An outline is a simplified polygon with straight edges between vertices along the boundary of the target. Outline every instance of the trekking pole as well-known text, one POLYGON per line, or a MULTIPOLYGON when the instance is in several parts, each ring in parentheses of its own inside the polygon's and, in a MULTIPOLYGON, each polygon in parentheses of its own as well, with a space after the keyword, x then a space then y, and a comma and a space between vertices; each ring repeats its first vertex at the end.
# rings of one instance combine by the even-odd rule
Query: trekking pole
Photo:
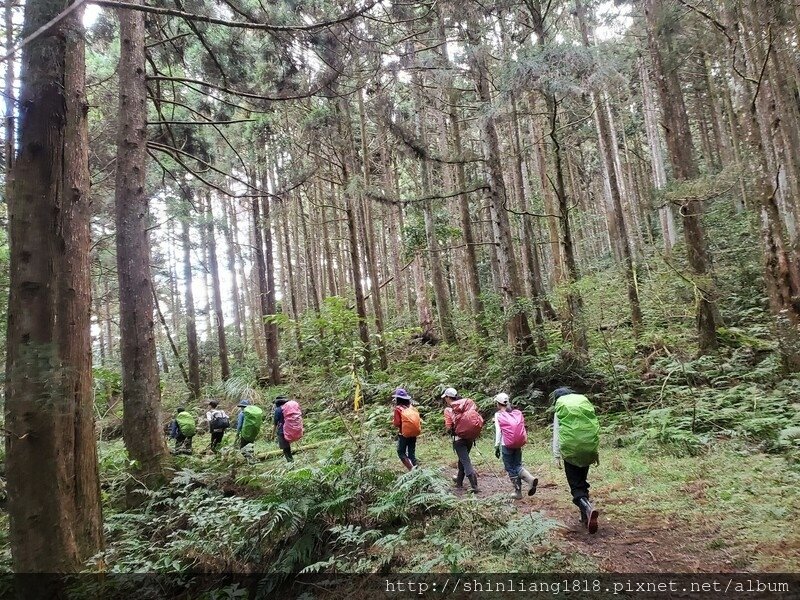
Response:
MULTIPOLYGON (((490 467, 491 472, 494 477, 499 481, 502 483, 503 479, 502 475, 498 475, 497 471, 494 467, 490 467)), ((478 453, 482 458, 485 458, 481 451, 479 449, 476 442, 473 446, 473 447, 478 453)))

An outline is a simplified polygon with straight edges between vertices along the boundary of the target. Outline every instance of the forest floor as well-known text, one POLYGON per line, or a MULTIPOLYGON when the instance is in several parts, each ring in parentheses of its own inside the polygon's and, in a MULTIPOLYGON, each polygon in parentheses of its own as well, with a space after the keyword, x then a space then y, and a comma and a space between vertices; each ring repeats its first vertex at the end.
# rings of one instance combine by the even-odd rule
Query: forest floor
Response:
MULTIPOLYGON (((567 556, 572 556, 571 563, 588 571, 625 573, 738 572, 797 572, 800 568, 800 531, 796 526, 796 507, 800 505, 800 475, 787 468, 784 458, 757 453, 751 454, 724 442, 711 452, 696 457, 648 456, 627 448, 602 448, 601 465, 590 469, 591 496, 600 512, 599 531, 592 536, 580 525, 577 508, 572 504, 565 476, 550 459, 548 452, 529 445, 523 452, 523 463, 539 480, 537 493, 518 502, 510 499, 512 488, 499 459, 495 460, 492 450, 484 440, 472 454, 479 477, 480 496, 498 498, 498 504, 513 514, 541 513, 559 523, 551 534, 551 543, 567 556)), ((456 467, 455 456, 440 439, 429 446, 421 439, 417 454, 423 462, 435 451, 444 477, 450 478, 456 467)), ((470 492, 456 490, 457 496, 470 496, 470 492)))
MULTIPOLYGON (((495 459, 489 424, 472 452, 481 491, 475 495, 450 483, 457 464, 449 439, 430 422, 416 445, 422 473, 410 479, 397 458, 386 413, 377 406, 363 422, 369 468, 352 465, 356 431, 341 429, 342 422, 325 411, 307 415, 306 437, 295 446, 295 462, 288 466, 273 441, 259 438, 249 459, 232 446, 233 436, 228 435, 220 455, 209 453, 207 434, 196 437, 193 456, 175 459, 176 479, 145 509, 131 512, 119 504, 127 461, 121 439, 104 441, 99 445, 107 534, 107 562, 112 572, 145 571, 204 567, 211 571, 233 572, 250 567, 252 524, 264 518, 273 525, 281 520, 260 511, 314 506, 316 517, 304 511, 299 520, 327 541, 333 525, 352 527, 351 535, 362 528, 380 528, 382 536, 401 535, 400 551, 381 567, 399 572, 460 571, 474 573, 525 572, 641 573, 800 572, 800 535, 796 512, 800 502, 800 469, 782 454, 770 454, 740 440, 719 438, 697 454, 676 456, 660 446, 622 446, 611 428, 603 432, 599 465, 590 468, 591 498, 600 512, 599 531, 593 536, 582 528, 563 473, 552 461, 546 428, 531 423, 529 442, 523 451, 523 465, 540 480, 536 495, 515 502, 510 496, 513 490, 499 459, 495 459), (495 535, 507 524, 511 531, 530 515, 529 535, 511 549, 499 546, 495 535), (356 510, 334 509, 341 502, 358 502, 357 489, 367 489, 379 482, 378 500, 356 510), (398 489, 417 495, 398 497, 398 489)), ((376 555, 370 550, 342 564, 341 569, 364 568, 374 573, 376 555)), ((8 545, 0 536, 0 563, 9 564, 8 545)), ((301 560, 300 567, 328 557, 328 553, 301 560)), ((0 525, 5 525, 7 515, 0 510, 0 525)))

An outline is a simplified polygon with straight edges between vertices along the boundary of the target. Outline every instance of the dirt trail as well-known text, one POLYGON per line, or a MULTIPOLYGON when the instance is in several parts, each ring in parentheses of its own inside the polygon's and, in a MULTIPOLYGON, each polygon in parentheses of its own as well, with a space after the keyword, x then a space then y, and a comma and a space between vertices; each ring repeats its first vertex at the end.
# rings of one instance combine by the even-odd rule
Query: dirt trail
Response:
MULTIPOLYGON (((600 511, 599 530, 592 536, 581 526, 578 509, 572 504, 566 480, 547 481, 539 474, 540 482, 536 494, 519 501, 509 499, 513 489, 504 471, 483 467, 478 469, 480 496, 503 496, 523 514, 539 511, 561 524, 553 533, 552 542, 565 553, 576 553, 589 557, 600 570, 608 572, 631 573, 730 572, 739 570, 737 557, 730 554, 730 550, 714 548, 719 532, 712 514, 703 524, 691 523, 674 514, 643 513, 632 519, 622 520, 615 507, 631 501, 615 490, 603 490, 604 496, 598 495, 596 505, 600 511)), ((448 477, 454 473, 455 463, 444 468, 448 477)), ((680 490, 675 493, 686 493, 680 490)))

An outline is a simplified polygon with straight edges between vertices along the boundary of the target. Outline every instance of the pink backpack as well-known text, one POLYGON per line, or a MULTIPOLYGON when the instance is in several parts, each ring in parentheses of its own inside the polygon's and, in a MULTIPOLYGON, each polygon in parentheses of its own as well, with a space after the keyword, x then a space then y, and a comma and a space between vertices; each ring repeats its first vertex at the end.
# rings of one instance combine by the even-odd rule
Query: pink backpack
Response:
POLYGON ((304 433, 302 414, 299 404, 295 400, 291 400, 282 405, 282 410, 284 419, 283 430, 283 435, 287 442, 291 443, 301 439, 304 433))
POLYGON ((522 448, 527 442, 527 434, 524 416, 521 411, 517 409, 509 411, 500 411, 495 414, 501 431, 501 437, 502 445, 510 449, 522 448))

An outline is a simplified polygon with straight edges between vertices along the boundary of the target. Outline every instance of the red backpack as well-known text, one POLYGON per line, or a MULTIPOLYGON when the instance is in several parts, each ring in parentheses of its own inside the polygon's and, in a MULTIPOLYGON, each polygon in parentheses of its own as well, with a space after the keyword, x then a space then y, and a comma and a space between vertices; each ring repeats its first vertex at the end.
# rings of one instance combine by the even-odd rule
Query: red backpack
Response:
POLYGON ((527 433, 525 425, 525 421, 523 413, 519 409, 514 409, 510 411, 501 410, 496 413, 496 417, 501 433, 501 441, 503 446, 510 449, 515 449, 522 448, 527 442, 527 433))
POLYGON ((455 435, 462 439, 469 440, 474 440, 478 438, 481 432, 484 422, 473 400, 467 398, 454 402, 451 406, 453 412, 455 435))

